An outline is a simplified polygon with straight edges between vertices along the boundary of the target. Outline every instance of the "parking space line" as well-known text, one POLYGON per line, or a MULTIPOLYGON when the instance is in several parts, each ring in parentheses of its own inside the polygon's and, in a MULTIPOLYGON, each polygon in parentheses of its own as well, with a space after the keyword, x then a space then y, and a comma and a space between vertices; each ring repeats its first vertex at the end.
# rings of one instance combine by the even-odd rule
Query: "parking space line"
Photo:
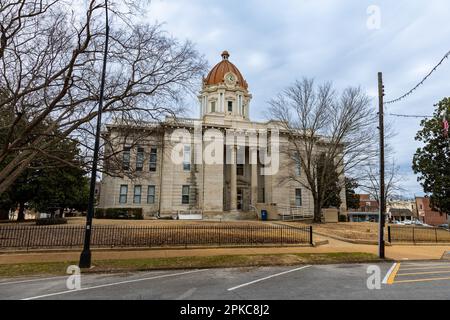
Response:
POLYGON ((440 278, 433 278, 419 279, 407 280, 403 280, 395 281, 395 284, 406 283, 422 282, 439 281, 446 280, 450 280, 450 277, 442 277, 440 278))
POLYGON ((233 291, 238 289, 244 287, 260 282, 276 277, 281 276, 287 274, 305 269, 311 267, 311 265, 306 265, 308 266, 305 266, 291 270, 290 270, 276 274, 259 279, 246 283, 236 286, 232 288, 228 289, 228 291, 233 291))
POLYGON ((424 275, 425 274, 441 274, 450 273, 450 270, 446 270, 444 271, 428 271, 424 272, 410 273, 399 273, 397 276, 397 277, 404 276, 424 275))
POLYGON ((207 269, 203 269, 201 270, 197 270, 191 271, 172 274, 169 274, 151 277, 124 281, 106 284, 89 287, 76 290, 69 290, 48 294, 28 298, 20 299, 23 300, 34 300, 49 297, 67 294, 96 289, 120 285, 125 284, 141 282, 145 281, 165 278, 178 276, 196 273, 204 271, 207 271, 207 269))
POLYGON ((448 265, 432 266, 428 266, 424 265, 421 267, 416 267, 410 268, 402 267, 402 270, 409 270, 407 271, 413 270, 434 269, 443 269, 450 268, 450 264, 446 264, 448 265))
MULTIPOLYGON (((72 274, 68 274, 64 276, 59 276, 43 278, 37 278, 24 280, 20 280, 5 282, 0 282, 0 286, 5 285, 22 284, 36 282, 51 280, 67 279, 72 274)), ((151 271, 153 272, 147 272, 142 274, 142 275, 153 274, 157 274, 162 272, 156 271, 151 271)), ((119 275, 120 274, 110 274, 106 275, 102 275, 105 277, 111 277, 119 275)), ((82 274, 82 276, 87 276, 84 274, 82 274)))
POLYGON ((402 264, 406 267, 422 266, 424 265, 433 266, 439 266, 446 265, 450 264, 444 261, 439 261, 441 262, 422 262, 420 263, 416 262, 414 263, 406 262, 402 264))
POLYGON ((390 285, 394 283, 394 280, 400 268, 401 263, 394 263, 393 265, 387 273, 382 283, 390 285))
POLYGON ((21 280, 6 282, 0 282, 0 286, 3 285, 7 285, 18 284, 36 282, 50 280, 54 280, 67 278, 67 277, 71 275, 66 275, 68 276, 61 276, 55 277, 43 278, 35 279, 21 280))

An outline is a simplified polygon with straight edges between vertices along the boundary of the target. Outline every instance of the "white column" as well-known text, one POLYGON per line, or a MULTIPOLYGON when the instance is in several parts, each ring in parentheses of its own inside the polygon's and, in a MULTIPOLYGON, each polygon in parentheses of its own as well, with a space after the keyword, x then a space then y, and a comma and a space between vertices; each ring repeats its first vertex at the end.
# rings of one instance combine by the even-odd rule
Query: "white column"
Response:
POLYGON ((231 187, 230 198, 231 196, 230 203, 230 210, 233 211, 237 211, 237 176, 236 155, 237 153, 236 146, 233 146, 231 149, 232 164, 231 165, 231 187))
POLYGON ((258 201, 258 188, 257 159, 257 149, 255 148, 251 148, 250 150, 251 156, 250 154, 251 175, 251 204, 256 207, 256 205, 258 201))
POLYGON ((241 110, 239 106, 239 94, 236 94, 236 107, 238 110, 238 114, 241 115, 242 115, 241 112, 241 110))

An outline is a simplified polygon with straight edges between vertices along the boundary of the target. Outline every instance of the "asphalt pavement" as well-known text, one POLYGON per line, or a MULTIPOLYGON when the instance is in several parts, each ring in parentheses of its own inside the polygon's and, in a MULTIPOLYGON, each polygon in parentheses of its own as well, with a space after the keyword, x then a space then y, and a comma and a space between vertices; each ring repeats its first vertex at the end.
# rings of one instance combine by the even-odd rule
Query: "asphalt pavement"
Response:
POLYGON ((428 299, 433 300, 450 299, 450 261, 436 261, 432 262, 413 262, 369 264, 307 265, 292 267, 268 267, 221 269, 160 271, 114 274, 82 274, 79 278, 75 276, 17 278, 0 280, 0 299, 61 300, 131 299, 164 300, 303 300, 353 299, 360 300, 395 300, 428 299))

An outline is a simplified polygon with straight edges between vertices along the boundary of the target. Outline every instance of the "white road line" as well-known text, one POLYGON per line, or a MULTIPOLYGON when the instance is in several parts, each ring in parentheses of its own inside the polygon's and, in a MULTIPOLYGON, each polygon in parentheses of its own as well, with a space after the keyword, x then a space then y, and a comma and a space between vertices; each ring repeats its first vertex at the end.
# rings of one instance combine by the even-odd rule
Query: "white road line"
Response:
MULTIPOLYGON (((50 280, 67 279, 72 274, 69 274, 65 276, 60 276, 44 278, 38 278, 25 280, 21 280, 6 282, 0 282, 0 286, 3 285, 7 285, 18 284, 36 282, 50 280)), ((160 273, 162 272, 152 272, 150 273, 145 273, 141 275, 160 273)), ((110 275, 103 275, 110 277, 119 275, 121 274, 112 274, 110 275)), ((86 274, 82 274, 82 276, 86 277, 86 274)))
POLYGON ((397 265, 397 263, 394 263, 387 273, 385 277, 382 282, 383 284, 387 284, 389 278, 392 273, 395 269, 397 265))
POLYGON ((297 271, 299 271, 306 268, 311 267, 311 265, 307 265, 302 267, 276 274, 266 277, 259 279, 246 283, 240 285, 232 288, 228 289, 228 291, 233 291, 240 288, 247 286, 263 281, 276 277, 290 273, 297 271))
POLYGON ((0 286, 3 285, 20 284, 24 283, 37 282, 41 281, 52 280, 63 279, 68 277, 71 275, 66 275, 68 276, 62 276, 46 278, 32 279, 26 280, 22 280, 7 282, 0 282, 0 286))
POLYGON ((124 281, 112 283, 100 285, 84 288, 77 290, 70 290, 42 295, 28 298, 20 299, 23 300, 34 300, 49 297, 67 294, 96 289, 120 285, 125 284, 140 282, 157 279, 172 277, 189 274, 196 273, 204 271, 207 271, 207 269, 203 269, 201 270, 197 270, 179 273, 174 274, 162 275, 153 277, 131 280, 124 281))
POLYGON ((428 267, 445 266, 450 266, 450 263, 428 263, 424 262, 426 263, 416 264, 406 264, 402 263, 402 266, 407 267, 428 267))

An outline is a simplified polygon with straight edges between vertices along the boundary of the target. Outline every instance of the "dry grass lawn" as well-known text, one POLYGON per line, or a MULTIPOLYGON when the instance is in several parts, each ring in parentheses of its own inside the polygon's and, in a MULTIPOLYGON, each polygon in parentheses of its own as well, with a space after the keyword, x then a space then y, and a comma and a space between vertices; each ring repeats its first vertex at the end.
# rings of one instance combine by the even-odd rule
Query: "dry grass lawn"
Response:
MULTIPOLYGON (((209 246, 238 245, 262 245, 309 244, 309 229, 302 230, 256 221, 211 222, 203 221, 146 220, 133 221, 129 220, 110 220, 96 219, 93 223, 91 246, 100 248, 111 247, 148 247, 189 246, 205 245, 209 246)), ((83 246, 85 218, 69 218, 69 225, 42 226, 6 224, 0 227, 0 248, 53 248, 78 247, 83 246)))
MULTIPOLYGON (((240 225, 252 225, 259 226, 264 223, 257 221, 225 221, 221 222, 215 221, 191 221, 169 220, 122 220, 100 219, 93 219, 93 225, 104 226, 132 226, 141 227, 152 226, 156 227, 175 226, 187 226, 191 225, 200 226, 206 226, 215 224, 240 225)), ((73 218, 68 218, 68 225, 85 225, 86 221, 86 217, 77 217, 73 218)))
MULTIPOLYGON (((378 234, 379 224, 377 223, 363 222, 365 223, 343 223, 313 224, 313 231, 326 235, 335 236, 349 240, 378 241, 378 234)), ((406 226, 397 226, 393 225, 391 230, 392 242, 412 242, 421 243, 434 243, 438 238, 438 242, 450 242, 450 232, 446 230, 441 229, 406 226)), ((306 224, 298 222, 290 222, 286 224, 294 226, 306 226, 306 224)), ((387 240, 388 228, 386 225, 385 234, 387 240)))
MULTIPOLYGON (((313 229, 315 232, 322 233, 327 235, 336 236, 347 239, 354 240, 371 240, 375 241, 378 240, 378 223, 373 223, 368 222, 364 223, 340 223, 318 224, 313 224, 313 229)), ((289 222, 288 225, 299 226, 304 226, 307 224, 296 222, 289 222)))
POLYGON ((364 223, 338 223, 319 225, 315 227, 318 232, 330 233, 340 237, 355 240, 378 240, 378 231, 379 227, 378 223, 373 223, 368 222, 364 223))

